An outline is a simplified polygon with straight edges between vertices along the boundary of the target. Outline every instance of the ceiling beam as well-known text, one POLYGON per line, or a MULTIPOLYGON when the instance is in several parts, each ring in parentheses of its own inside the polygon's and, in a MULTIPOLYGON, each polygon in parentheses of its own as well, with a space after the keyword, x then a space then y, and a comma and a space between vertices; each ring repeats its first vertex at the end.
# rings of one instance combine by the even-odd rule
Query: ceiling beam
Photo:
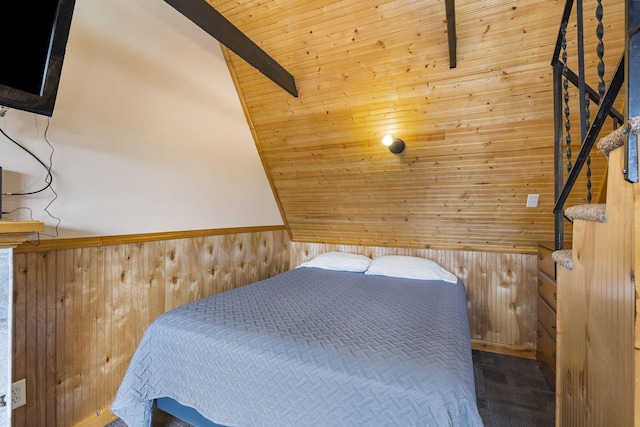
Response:
POLYGON ((170 5, 201 28, 262 73, 275 83, 295 97, 299 97, 293 76, 259 47, 208 3, 204 0, 164 0, 170 5))
POLYGON ((447 25, 448 38, 449 52, 450 68, 455 68, 457 64, 456 54, 457 46, 456 28, 455 15, 455 5, 454 0, 445 0, 445 4, 447 25))

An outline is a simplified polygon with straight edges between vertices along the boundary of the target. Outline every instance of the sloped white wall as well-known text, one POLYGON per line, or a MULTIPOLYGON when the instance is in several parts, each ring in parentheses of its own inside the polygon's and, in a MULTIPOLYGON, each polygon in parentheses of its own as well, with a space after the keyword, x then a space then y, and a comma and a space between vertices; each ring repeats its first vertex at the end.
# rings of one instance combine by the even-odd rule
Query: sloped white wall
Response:
MULTIPOLYGON (((44 222, 46 227, 40 238, 98 236, 263 225, 283 224, 218 42, 162 0, 77 0, 54 115, 50 118, 10 109, 0 121, 0 128, 48 164, 51 156, 54 193, 49 189, 32 196, 3 196, 3 212, 26 207, 5 215, 2 219, 25 219, 31 217, 44 222)), ((44 186, 45 170, 32 158, 0 134, 0 164, 4 169, 4 191, 16 193, 36 190, 44 186)))

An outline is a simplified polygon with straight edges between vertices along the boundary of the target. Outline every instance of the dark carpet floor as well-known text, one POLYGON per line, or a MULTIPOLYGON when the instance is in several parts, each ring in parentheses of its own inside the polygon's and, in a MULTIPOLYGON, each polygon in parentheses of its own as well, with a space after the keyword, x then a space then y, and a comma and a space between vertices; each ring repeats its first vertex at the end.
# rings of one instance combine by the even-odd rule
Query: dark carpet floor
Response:
POLYGON ((479 412, 483 420, 485 427, 553 427, 555 423, 555 391, 547 380, 538 364, 535 360, 474 350, 473 355, 476 395, 479 412))
MULTIPOLYGON (((523 358, 473 350, 473 360, 477 402, 479 411, 484 423, 485 427, 553 427, 555 420, 555 392, 544 376, 543 372, 536 361, 523 358)), ((191 427, 191 425, 178 420, 165 413, 159 411, 154 418, 154 427, 191 427)), ((118 419, 104 427, 126 427, 125 423, 118 419)))

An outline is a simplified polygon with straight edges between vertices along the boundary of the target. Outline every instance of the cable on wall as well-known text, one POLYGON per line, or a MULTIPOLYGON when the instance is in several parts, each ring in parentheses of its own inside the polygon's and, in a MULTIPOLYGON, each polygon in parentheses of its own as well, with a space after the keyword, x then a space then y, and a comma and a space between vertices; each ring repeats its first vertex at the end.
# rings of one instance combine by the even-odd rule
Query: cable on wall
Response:
MULTIPOLYGON (((0 133, 6 137, 10 141, 34 159, 45 169, 47 174, 44 180, 46 185, 37 190, 26 192, 2 193, 3 196, 26 196, 40 193, 48 189, 53 193, 53 197, 47 204, 43 210, 50 217, 57 221, 54 227, 55 233, 53 235, 40 232, 37 232, 37 243, 28 242, 36 246, 40 244, 40 234, 51 237, 56 237, 59 235, 58 228, 62 220, 52 214, 49 209, 58 196, 57 192, 53 189, 53 176, 51 171, 53 163, 53 156, 55 149, 48 139, 47 135, 50 123, 47 117, 47 123, 44 134, 44 139, 51 150, 49 157, 49 165, 45 164, 41 159, 23 145, 10 136, 0 127, 0 133)), ((11 214, 17 211, 25 209, 29 211, 29 218, 33 219, 31 208, 25 207, 19 207, 8 212, 2 212, 2 214, 11 214)))

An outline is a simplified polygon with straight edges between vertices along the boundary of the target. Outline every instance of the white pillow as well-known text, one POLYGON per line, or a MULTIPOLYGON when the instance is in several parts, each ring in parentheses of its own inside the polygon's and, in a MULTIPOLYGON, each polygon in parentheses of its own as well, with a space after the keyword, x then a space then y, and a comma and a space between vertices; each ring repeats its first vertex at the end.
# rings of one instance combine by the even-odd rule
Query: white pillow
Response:
POLYGON ((452 283, 457 283, 458 278, 435 262, 425 258, 409 256, 389 255, 374 258, 365 274, 370 275, 381 275, 402 278, 428 280, 439 280, 452 283))
POLYGON ((313 267, 331 270, 347 271, 352 272, 365 272, 368 268, 372 260, 368 256, 344 252, 338 252, 334 251, 321 254, 312 259, 297 266, 296 268, 303 267, 313 267))

